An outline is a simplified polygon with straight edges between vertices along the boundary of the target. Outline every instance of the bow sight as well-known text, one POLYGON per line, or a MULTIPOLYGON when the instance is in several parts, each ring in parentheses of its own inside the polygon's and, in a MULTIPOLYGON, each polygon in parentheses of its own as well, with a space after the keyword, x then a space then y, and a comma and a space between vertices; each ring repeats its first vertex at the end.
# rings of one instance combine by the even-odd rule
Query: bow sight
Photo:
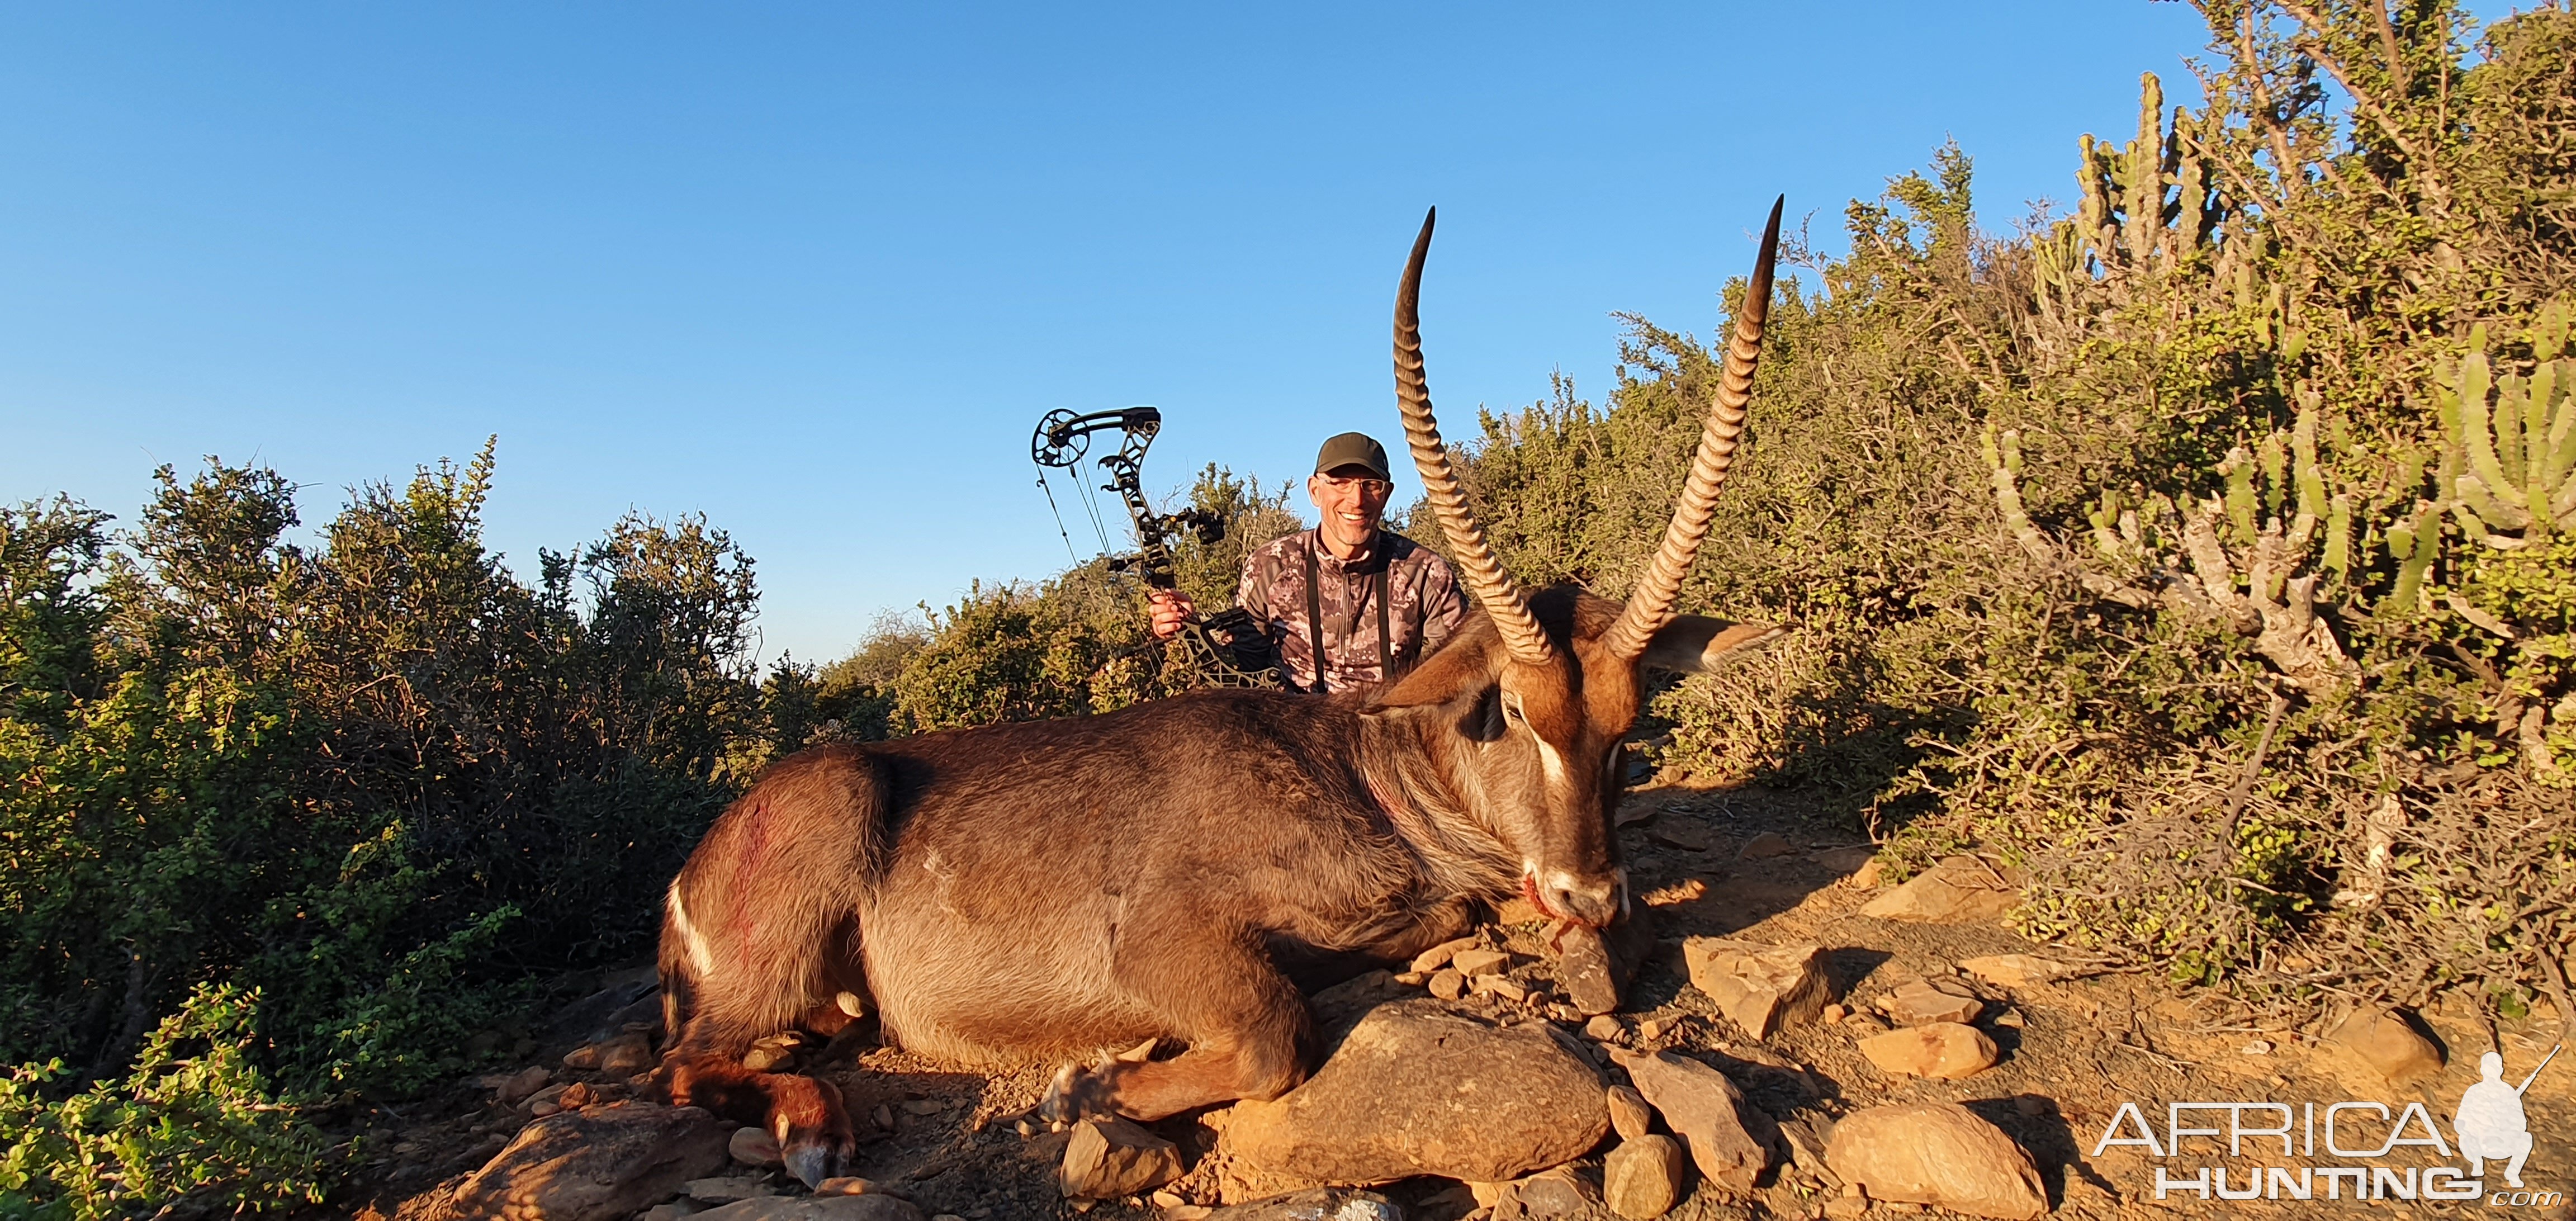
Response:
MULTIPOLYGON (((1222 541, 1226 524, 1223 514, 1195 508, 1169 514, 1155 512, 1141 485, 1141 461, 1162 423, 1158 408, 1142 406, 1083 414, 1062 408, 1049 413, 1039 422, 1032 439, 1032 459, 1042 468, 1072 469, 1084 458, 1092 434, 1115 429, 1122 435, 1119 451, 1093 460, 1110 478, 1101 490, 1117 492, 1128 511, 1140 544, 1135 554, 1108 557, 1110 571, 1137 571, 1152 589, 1178 590, 1178 577, 1170 542, 1178 530, 1187 529, 1204 545, 1222 541)), ((1276 653, 1262 626, 1241 608, 1186 621, 1179 636, 1194 672, 1180 686, 1278 687, 1283 685, 1276 653)))

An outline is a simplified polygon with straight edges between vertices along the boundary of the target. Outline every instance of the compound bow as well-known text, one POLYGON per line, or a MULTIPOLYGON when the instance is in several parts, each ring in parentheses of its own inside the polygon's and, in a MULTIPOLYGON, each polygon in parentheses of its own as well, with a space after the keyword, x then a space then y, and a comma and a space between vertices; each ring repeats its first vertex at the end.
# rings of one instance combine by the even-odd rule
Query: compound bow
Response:
MULTIPOLYGON (((1064 408, 1048 413, 1038 424, 1032 439, 1032 457, 1041 468, 1073 468, 1082 458, 1094 433, 1115 429, 1123 435, 1119 451, 1094 460, 1111 479, 1101 490, 1118 492, 1133 522, 1140 546, 1136 554, 1109 558, 1111 571, 1138 571, 1153 589, 1178 590, 1178 577, 1170 542, 1177 529, 1189 529, 1204 545, 1222 540, 1225 528, 1223 515, 1196 508, 1165 515, 1154 510, 1141 485, 1141 460, 1160 428, 1160 410, 1147 406, 1082 414, 1064 408)), ((1180 637, 1200 685, 1274 688, 1284 685, 1276 653, 1262 625, 1238 607, 1185 622, 1180 637)))

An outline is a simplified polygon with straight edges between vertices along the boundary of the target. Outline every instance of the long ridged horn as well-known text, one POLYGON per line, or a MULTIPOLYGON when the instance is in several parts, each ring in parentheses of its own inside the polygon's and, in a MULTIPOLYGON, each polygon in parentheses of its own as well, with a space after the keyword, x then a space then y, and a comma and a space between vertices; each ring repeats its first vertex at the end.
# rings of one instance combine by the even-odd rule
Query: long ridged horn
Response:
POLYGON ((1551 663, 1555 650, 1532 613, 1522 590, 1500 565, 1466 501, 1436 425, 1425 376, 1418 329, 1419 282, 1436 220, 1436 207, 1428 213, 1403 274, 1394 319, 1394 364, 1398 403, 1412 457, 1469 592, 1483 605, 1513 657, 1530 665, 1551 663))
POLYGON ((1724 356, 1722 374, 1711 401, 1699 447, 1665 537, 1618 618, 1601 639, 1612 656, 1631 661, 1642 656, 1654 633, 1670 621, 1678 591, 1710 526, 1715 500, 1741 440, 1771 297, 1783 197, 1774 203, 1753 274, 1724 356))

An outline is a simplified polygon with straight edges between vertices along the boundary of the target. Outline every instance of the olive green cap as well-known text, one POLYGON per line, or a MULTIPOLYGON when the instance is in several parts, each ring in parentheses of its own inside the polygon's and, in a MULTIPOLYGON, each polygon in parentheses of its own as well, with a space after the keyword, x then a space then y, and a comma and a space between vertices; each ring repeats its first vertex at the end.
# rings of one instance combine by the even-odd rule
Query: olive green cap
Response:
POLYGON ((1352 466, 1362 467, 1378 479, 1391 481, 1387 452, 1379 442, 1361 432, 1348 432, 1329 438, 1320 448, 1314 473, 1324 474, 1341 467, 1352 466))

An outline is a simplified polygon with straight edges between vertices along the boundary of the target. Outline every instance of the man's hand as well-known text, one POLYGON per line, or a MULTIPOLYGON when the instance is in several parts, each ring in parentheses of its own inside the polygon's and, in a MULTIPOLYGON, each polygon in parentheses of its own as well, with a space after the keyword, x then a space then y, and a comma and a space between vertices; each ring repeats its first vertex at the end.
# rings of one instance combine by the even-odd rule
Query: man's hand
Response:
POLYGON ((1195 617, 1195 604, 1185 595, 1173 590, 1155 589, 1148 594, 1152 605, 1150 629, 1156 639, 1167 640, 1179 634, 1186 622, 1195 617))

